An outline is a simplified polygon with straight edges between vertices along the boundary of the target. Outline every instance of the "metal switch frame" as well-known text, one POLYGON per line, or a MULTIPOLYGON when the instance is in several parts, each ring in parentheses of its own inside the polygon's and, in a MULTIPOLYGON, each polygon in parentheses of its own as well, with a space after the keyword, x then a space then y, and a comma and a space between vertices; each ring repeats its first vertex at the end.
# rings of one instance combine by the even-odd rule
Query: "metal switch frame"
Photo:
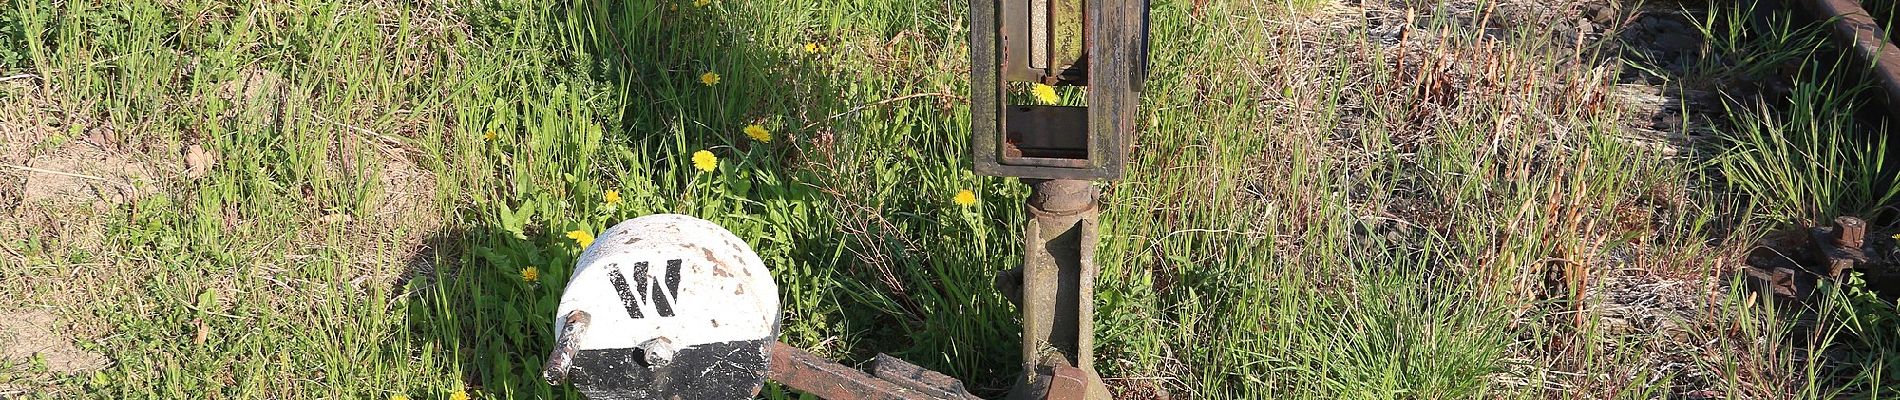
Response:
POLYGON ((1145 0, 976 0, 971 3, 972 107, 972 169, 981 174, 1045 179, 1116 180, 1121 177, 1146 66, 1147 4, 1145 0), (1088 87, 1086 107, 1008 105, 1006 85, 1011 81, 1041 82, 1046 84, 1088 87), (1048 50, 1044 68, 1034 68, 1036 49, 1048 50), (1030 12, 1046 4, 1046 14, 1030 12), (1045 15, 1042 24, 1036 24, 1036 15, 1045 15), (1030 38, 1045 39, 1040 44, 1030 38))
POLYGON ((971 0, 972 105, 972 169, 981 174, 1019 177, 1033 188, 1025 206, 1030 215, 1024 234, 1024 264, 1000 275, 996 283, 1023 313, 1022 359, 1024 368, 1007 398, 1011 400, 1087 399, 1106 400, 1111 396, 1093 366, 1094 282, 1099 271, 1093 261, 1098 234, 1099 190, 1088 180, 1109 181, 1121 178, 1147 63, 1147 0, 971 0), (1064 86, 1087 86, 1087 106, 1010 105, 1007 100, 1007 85, 1012 81, 1064 86))

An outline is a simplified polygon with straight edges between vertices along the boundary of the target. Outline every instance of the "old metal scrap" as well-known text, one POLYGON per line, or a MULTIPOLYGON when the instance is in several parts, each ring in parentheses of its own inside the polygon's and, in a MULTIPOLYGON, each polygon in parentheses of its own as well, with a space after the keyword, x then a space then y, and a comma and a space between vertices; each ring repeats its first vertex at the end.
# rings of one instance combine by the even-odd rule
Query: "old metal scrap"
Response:
POLYGON ((1849 216, 1835 218, 1832 226, 1815 227, 1766 239, 1749 254, 1746 260, 1748 267, 1742 271, 1778 295, 1797 299, 1808 297, 1822 280, 1840 281, 1857 271, 1877 289, 1900 277, 1900 270, 1893 268, 1895 263, 1900 261, 1900 249, 1891 235, 1868 235, 1868 224, 1860 218, 1849 216))
POLYGON ((977 400, 978 398, 968 393, 959 381, 939 373, 927 370, 899 359, 881 354, 876 357, 871 374, 851 368, 788 345, 776 342, 772 345, 768 375, 769 379, 791 388, 829 400, 977 400))

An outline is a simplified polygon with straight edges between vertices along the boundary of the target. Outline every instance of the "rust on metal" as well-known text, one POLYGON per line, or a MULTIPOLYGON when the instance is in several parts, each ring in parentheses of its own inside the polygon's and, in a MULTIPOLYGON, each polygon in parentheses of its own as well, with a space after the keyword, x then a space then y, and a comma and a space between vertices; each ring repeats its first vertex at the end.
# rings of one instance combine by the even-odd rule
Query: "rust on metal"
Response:
POLYGON ((1869 260, 1862 248, 1865 236, 1866 223, 1857 217, 1843 216, 1835 219, 1835 226, 1810 230, 1810 239, 1812 246, 1808 249, 1809 257, 1812 263, 1826 266, 1825 276, 1837 280, 1843 278, 1848 271, 1869 260))
POLYGON ((1147 67, 1148 8, 1146 0, 980 0, 971 2, 971 137, 972 169, 980 174, 1023 178, 1034 190, 1026 206, 1030 217, 1024 231, 1024 264, 1000 274, 995 284, 1023 312, 1022 373, 1009 395, 1011 400, 1070 399, 1105 400, 1110 395, 1093 368, 1094 287, 1098 272, 1094 260, 1098 236, 1098 191, 1089 180, 1112 181, 1121 178, 1147 67), (1085 107, 1012 105, 1008 101, 1008 82, 1033 82, 1051 85, 1087 86, 1085 107))
POLYGON ((1045 400, 1086 400, 1089 387, 1088 381, 1092 376, 1085 371, 1074 367, 1055 367, 1045 400))
POLYGON ((1088 83, 1090 88, 1086 95, 1088 107, 1096 111, 1089 114, 1088 127, 1092 160, 1100 160, 1098 166, 1112 180, 1121 176, 1133 134, 1145 72, 1140 70, 1146 63, 1147 9, 1145 0, 1091 0, 1086 10, 1087 34, 1088 83))
POLYGON ((1741 271, 1778 296, 1804 300, 1813 294, 1818 284, 1825 281, 1842 281, 1852 274, 1860 274, 1873 289, 1891 291, 1900 290, 1900 248, 1891 232, 1873 234, 1865 220, 1850 216, 1834 218, 1832 226, 1813 227, 1792 232, 1784 232, 1764 238, 1746 257, 1747 267, 1741 271))
POLYGON ((972 108, 972 169, 981 174, 1046 179, 1117 180, 1121 175, 1146 69, 1147 8, 1145 0, 1002 0, 971 2, 972 108), (1009 82, 1035 82, 1060 86, 1087 86, 1086 107, 1010 105, 1007 90, 1009 82))
POLYGON ((1863 243, 1867 224, 1861 219, 1850 216, 1842 216, 1835 219, 1835 228, 1833 232, 1833 246, 1844 249, 1860 249, 1863 243))
POLYGON ((1086 168, 1090 166, 1089 157, 1087 119, 1087 108, 1066 106, 1010 106, 1006 112, 1006 135, 1001 157, 1004 164, 1067 168, 1086 168))
POLYGON ((1082 257, 1082 248, 1095 246, 1093 242, 1083 243, 1083 222, 1097 217, 1096 190, 1090 182, 1073 180, 1031 180, 1032 193, 1027 204, 1031 219, 1025 233, 1025 256, 1022 299, 1024 332, 1023 355, 1024 360, 1040 360, 1042 353, 1052 351, 1063 356, 1068 364, 1088 367, 1086 353, 1092 352, 1092 330, 1085 329, 1093 315, 1084 315, 1080 305, 1092 302, 1093 282, 1080 279, 1096 266, 1092 259, 1082 257))
POLYGON ((1812 286, 1797 281, 1800 273, 1792 269, 1783 267, 1770 270, 1751 267, 1742 271, 1765 286, 1771 292, 1779 296, 1793 298, 1804 298, 1812 286))
POLYGON ((1887 105, 1892 113, 1900 116, 1900 48, 1886 40, 1886 33, 1857 0, 1801 0, 1808 10, 1818 15, 1820 19, 1833 21, 1832 26, 1835 36, 1846 43, 1858 57, 1870 64, 1872 73, 1886 93, 1887 105))
POLYGON ((1097 273, 1094 257, 1098 236, 1099 191, 1092 182, 1076 180, 1050 180, 1028 179, 1032 192, 1026 203, 1030 219, 1025 232, 1025 262, 1019 273, 1009 275, 1020 276, 1019 293, 1005 293, 1020 300, 1024 332, 1022 347, 1025 370, 1010 398, 1023 400, 1051 398, 1107 399, 1108 393, 1093 368, 1093 323, 1094 283, 1097 273), (1071 386, 1065 379, 1076 381, 1071 386))
POLYGON ((898 358, 879 353, 873 361, 872 375, 878 378, 935 398, 950 399, 974 399, 975 397, 969 394, 960 381, 946 375, 926 369, 898 358))
MULTIPOLYGON (((880 375, 874 375, 848 367, 780 342, 774 342, 771 347, 768 375, 769 379, 796 390, 830 400, 977 400, 974 396, 964 392, 961 383, 952 378, 931 372, 899 360, 880 375)), ((896 359, 880 354, 879 366, 896 359)))
POLYGON ((1019 381, 1006 398, 1010 400, 1105 400, 1111 398, 1110 393, 1101 379, 1092 369, 1079 368, 1069 365, 1059 357, 1050 357, 1031 364, 1026 364, 1024 373, 1018 377, 1019 381))
MULTIPOLYGON (((1008 80, 1022 82, 1040 82, 1051 85, 1083 85, 1087 76, 1086 33, 1083 9, 1085 5, 1084 0, 1000 0, 991 4, 1000 12, 995 17, 1000 30, 994 31, 1001 43, 1003 77, 1008 80)), ((979 33, 973 29, 973 35, 979 33)))
POLYGON ((583 310, 573 310, 564 317, 566 322, 562 331, 557 334, 556 344, 549 357, 542 372, 543 379, 551 385, 558 385, 567 380, 568 373, 579 347, 579 339, 585 332, 591 320, 590 315, 583 310))

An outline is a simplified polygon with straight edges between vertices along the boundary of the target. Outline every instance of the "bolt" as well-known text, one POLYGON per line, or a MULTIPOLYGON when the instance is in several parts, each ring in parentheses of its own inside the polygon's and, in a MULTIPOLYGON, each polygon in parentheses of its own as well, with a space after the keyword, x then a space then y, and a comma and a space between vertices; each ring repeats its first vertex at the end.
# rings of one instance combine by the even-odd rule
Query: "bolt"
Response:
POLYGON ((647 341, 638 346, 644 353, 644 360, 648 366, 659 367, 667 365, 675 356, 677 352, 670 340, 662 336, 647 341))
POLYGON ((1843 249, 1859 249, 1863 243, 1866 227, 1865 221, 1851 216, 1842 216, 1834 219, 1835 227, 1834 232, 1834 246, 1843 249))

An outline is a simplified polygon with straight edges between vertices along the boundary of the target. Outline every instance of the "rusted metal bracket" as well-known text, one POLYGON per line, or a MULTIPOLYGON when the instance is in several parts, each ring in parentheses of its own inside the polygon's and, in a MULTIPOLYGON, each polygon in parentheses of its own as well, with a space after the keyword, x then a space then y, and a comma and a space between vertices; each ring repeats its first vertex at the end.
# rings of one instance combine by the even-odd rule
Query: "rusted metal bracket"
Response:
POLYGON ((870 373, 850 368, 788 345, 776 342, 771 347, 770 365, 767 375, 769 379, 799 391, 830 400, 979 400, 966 391, 960 382, 953 378, 917 366, 896 358, 880 354, 875 359, 870 373))
POLYGON ((1856 270, 1878 289, 1900 278, 1900 268, 1896 268, 1896 263, 1900 263, 1900 250, 1892 236, 1869 235, 1868 224, 1860 218, 1849 216, 1835 218, 1832 226, 1815 227, 1767 238, 1750 252, 1746 260, 1748 266, 1742 271, 1777 295, 1795 299, 1807 299, 1822 280, 1841 281, 1856 270))
POLYGON ((1863 248, 1867 225, 1863 220, 1855 217, 1840 217, 1835 219, 1835 227, 1817 229, 1810 231, 1810 241, 1816 245, 1809 247, 1812 252, 1808 258, 1818 264, 1828 266, 1825 270, 1828 278, 1837 280, 1841 279, 1856 266, 1868 262, 1869 258, 1863 248))

